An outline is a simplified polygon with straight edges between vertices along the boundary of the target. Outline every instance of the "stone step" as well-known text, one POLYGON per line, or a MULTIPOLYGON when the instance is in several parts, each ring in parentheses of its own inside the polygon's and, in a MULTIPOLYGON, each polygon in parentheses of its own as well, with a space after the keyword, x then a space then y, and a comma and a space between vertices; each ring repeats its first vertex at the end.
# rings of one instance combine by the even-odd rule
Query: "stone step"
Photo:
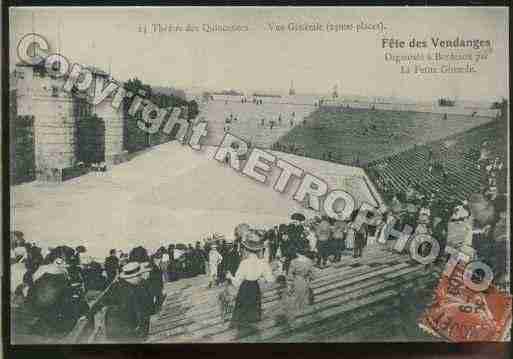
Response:
MULTIPOLYGON (((390 276, 387 278, 383 277, 381 282, 394 281, 394 272, 398 275, 406 275, 421 270, 419 269, 411 268, 409 273, 401 272, 399 268, 395 267, 386 271, 378 271, 374 276, 370 274, 366 276, 362 276, 358 278, 364 281, 357 284, 350 285, 350 283, 355 283, 359 280, 355 277, 346 282, 345 289, 343 289, 345 283, 341 283, 338 289, 333 288, 331 296, 328 291, 324 296, 319 296, 316 300, 316 305, 324 306, 329 305, 340 300, 341 296, 347 299, 347 296, 356 295, 350 292, 356 290, 359 294, 358 288, 365 288, 366 279, 370 288, 375 288, 372 290, 379 290, 380 288, 379 281, 367 281, 371 278, 378 276, 390 276)), ((207 332, 207 334, 218 329, 223 328, 229 324, 222 319, 214 317, 207 321, 203 320, 201 324, 192 325, 187 328, 176 328, 173 330, 166 332, 161 332, 157 337, 162 339, 170 335, 177 335, 181 333, 195 333, 196 336, 204 336, 203 330, 207 332), (205 329, 200 328, 205 327, 205 329)), ((273 313, 273 307, 271 305, 268 312, 273 313)), ((264 317, 267 317, 266 308, 264 308, 264 317)), ((408 269, 403 266, 399 265, 402 269, 408 269)), ((370 289, 362 289, 369 291, 370 289)))
MULTIPOLYGON (((221 290, 220 288, 213 288, 206 290, 208 284, 209 278, 205 276, 204 277, 203 285, 194 285, 175 292, 170 292, 168 288, 166 288, 167 297, 165 303, 163 304, 163 308, 167 308, 170 303, 176 305, 182 301, 187 301, 187 298, 194 295, 195 299, 198 300, 202 297, 217 297, 221 290), (198 293, 200 293, 200 297, 197 297, 198 293)), ((332 278, 338 276, 338 270, 341 268, 355 266, 365 266, 359 258, 352 258, 344 263, 335 263, 333 266, 323 270, 316 270, 315 278, 312 284, 314 287, 318 283, 332 280, 332 278)), ((410 260, 409 258, 403 255, 391 252, 381 252, 379 253, 366 255, 365 262, 373 265, 374 266, 392 261, 397 261, 401 262, 410 260)), ((272 285, 264 294, 264 299, 266 295, 274 295, 279 285, 272 285)))
MULTIPOLYGON (((171 308, 166 309, 166 312, 155 319, 155 324, 151 327, 154 332, 164 328, 157 323, 165 320, 165 326, 169 325, 168 330, 172 327, 176 327, 182 324, 197 322, 210 317, 220 315, 221 312, 218 303, 217 297, 208 297, 203 302, 187 303, 179 304, 171 308), (176 318, 177 314, 179 319, 180 320, 174 322, 168 320, 176 318)), ((280 299, 276 290, 270 290, 268 291, 263 291, 262 296, 263 309, 265 309, 272 306, 273 302, 280 299)), ((346 275, 360 275, 375 271, 377 269, 364 266, 356 269, 346 275)), ((335 278, 334 281, 340 281, 340 278, 335 278)))

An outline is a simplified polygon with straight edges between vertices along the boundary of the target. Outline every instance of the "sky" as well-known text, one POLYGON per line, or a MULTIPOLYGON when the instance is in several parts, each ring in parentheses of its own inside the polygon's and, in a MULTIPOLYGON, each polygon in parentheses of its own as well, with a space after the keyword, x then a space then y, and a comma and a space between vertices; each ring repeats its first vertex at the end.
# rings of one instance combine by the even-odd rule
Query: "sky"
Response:
MULTIPOLYGON (((149 84, 182 88, 233 89, 248 91, 288 91, 292 79, 297 93, 327 93, 336 84, 342 94, 355 94, 367 96, 394 96, 418 99, 430 99, 446 96, 474 100, 486 100, 509 96, 508 72, 508 8, 390 8, 326 8, 259 8, 255 7, 209 8, 173 7, 169 8, 115 7, 88 8, 84 7, 60 8, 39 8, 11 8, 10 21, 10 65, 16 64, 16 45, 22 36, 33 31, 48 39, 52 47, 72 61, 101 67, 120 80, 136 77, 149 84), (477 72, 470 74, 400 74, 400 66, 384 60, 383 38, 428 40, 432 37, 452 40, 457 38, 491 40, 492 50, 486 60, 476 65, 477 72), (271 32, 268 23, 280 23, 286 26, 290 23, 362 24, 384 24, 384 31, 300 32, 271 32), (138 31, 143 26, 150 30, 152 24, 192 24, 202 28, 203 24, 247 25, 248 32, 181 32, 145 33, 138 31)), ((429 50, 401 49, 393 54, 413 54, 429 50)), ((454 53, 469 53, 469 50, 459 50, 454 53)))

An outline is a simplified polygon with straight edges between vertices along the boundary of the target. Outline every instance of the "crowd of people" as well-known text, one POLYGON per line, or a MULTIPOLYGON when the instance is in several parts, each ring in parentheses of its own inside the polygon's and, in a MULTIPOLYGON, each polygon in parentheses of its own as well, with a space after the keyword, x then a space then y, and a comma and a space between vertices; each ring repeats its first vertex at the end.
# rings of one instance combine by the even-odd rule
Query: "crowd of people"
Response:
POLYGON ((29 329, 32 334, 44 337, 61 338, 67 335, 74 327, 80 317, 92 317, 96 307, 108 305, 110 309, 107 313, 106 319, 108 323, 109 336, 116 340, 139 338, 146 337, 149 326, 149 318, 163 302, 163 277, 161 268, 162 254, 158 251, 150 257, 144 247, 136 247, 127 255, 113 249, 103 263, 92 259, 83 245, 75 248, 67 246, 48 248, 45 252, 35 244, 26 241, 22 232, 13 231, 11 243, 11 284, 12 304, 31 313, 34 320, 29 329), (133 276, 135 263, 139 265, 138 276, 133 276))
POLYGON ((344 164, 348 164, 348 162, 353 166, 357 166, 360 167, 366 164, 362 161, 361 162, 359 155, 354 155, 350 161, 347 161, 336 151, 331 150, 327 150, 323 151, 319 154, 314 154, 310 153, 306 150, 305 146, 292 142, 276 142, 272 144, 271 149, 277 151, 283 152, 305 157, 315 158, 335 163, 344 164))
MULTIPOLYGON (((285 121, 282 117, 281 113, 275 118, 266 119, 264 116, 256 120, 258 122, 257 124, 260 128, 264 128, 268 127, 271 131, 275 128, 283 128, 285 121)), ((238 122, 238 117, 231 114, 225 118, 224 125, 224 131, 229 132, 231 128, 231 124, 238 122)), ((292 112, 290 117, 288 121, 288 125, 290 128, 294 127, 296 123, 295 112, 292 112)), ((306 127, 307 120, 303 119, 301 123, 306 127)))
MULTIPOLYGON (((423 192, 419 186, 410 186, 406 192, 386 192, 384 198, 387 206, 377 208, 374 222, 356 226, 357 210, 348 218, 341 220, 318 216, 307 219, 302 213, 294 213, 289 223, 278 224, 270 228, 251 228, 247 223, 236 226, 231 242, 218 233, 193 244, 180 243, 158 248, 152 255, 143 246, 135 247, 128 254, 113 248, 103 261, 92 259, 83 245, 73 248, 65 245, 53 248, 43 249, 25 239, 22 231, 11 232, 11 283, 12 305, 30 311, 35 319, 31 324, 32 333, 47 337, 62 337, 70 332, 80 317, 86 316, 92 320, 98 308, 107 308, 105 317, 106 335, 108 340, 132 342, 144 340, 148 334, 150 316, 158 311, 165 299, 163 289, 165 283, 207 274, 210 288, 223 287, 219 300, 223 308, 222 315, 231 316, 233 326, 255 322, 261 318, 261 298, 259 278, 280 284, 280 299, 283 303, 285 318, 289 322, 313 300, 309 285, 317 270, 341 261, 344 256, 364 257, 366 246, 374 244, 388 246, 386 224, 401 232, 407 225, 413 228, 413 235, 429 234, 437 241, 441 250, 437 262, 447 261, 446 249, 450 223, 468 223, 471 239, 463 239, 475 252, 475 256, 489 265, 493 269, 495 286, 503 289, 509 286, 507 263, 507 199, 501 183, 504 165, 484 147, 479 162, 482 174, 480 192, 472 194, 465 202, 434 192, 423 192)), ((429 251, 429 247, 421 246, 420 252, 429 251)))
POLYGON ((287 143, 275 142, 271 147, 272 150, 303 156, 307 156, 308 155, 304 147, 299 145, 295 143, 287 143))
POLYGON ((91 259, 83 245, 75 248, 64 246, 48 249, 45 253, 33 243, 28 243, 20 231, 12 232, 11 264, 13 304, 26 306, 38 320, 32 326, 34 333, 43 336, 63 336, 70 332, 81 316, 92 317, 99 307, 106 307, 105 324, 107 340, 131 342, 144 340, 148 334, 150 317, 158 311, 165 299, 163 291, 165 283, 201 275, 209 276, 209 288, 224 287, 219 299, 223 306, 223 316, 231 315, 232 325, 239 327, 261 319, 261 296, 258 278, 280 284, 285 319, 290 322, 313 300, 309 285, 317 270, 341 261, 344 256, 359 258, 365 255, 365 247, 376 242, 387 244, 385 225, 389 224, 401 232, 406 224, 414 228, 414 235, 428 233, 440 244, 439 262, 447 259, 444 249, 447 243, 449 221, 458 222, 473 218, 474 227, 472 244, 480 258, 490 264, 498 278, 505 278, 506 196, 487 197, 482 194, 473 194, 468 202, 456 203, 450 206, 433 196, 428 198, 413 189, 393 196, 388 207, 375 209, 382 221, 356 226, 357 210, 348 218, 341 220, 318 216, 308 219, 301 213, 293 213, 290 223, 283 223, 267 229, 256 229, 242 223, 235 228, 232 242, 217 233, 193 245, 175 244, 160 248, 150 255, 144 247, 135 247, 127 254, 113 248, 102 263, 91 259))
MULTIPOLYGON (((103 262, 92 259, 83 245, 75 248, 64 246, 43 250, 35 244, 26 241, 22 232, 15 230, 12 234, 11 264, 13 305, 29 310, 37 320, 32 323, 33 334, 49 337, 63 337, 71 331, 79 318, 84 316, 92 318, 99 307, 106 306, 106 336, 113 341, 126 341, 143 340, 148 334, 150 316, 158 311, 164 300, 163 289, 165 283, 206 274, 210 277, 209 287, 228 286, 244 282, 243 277, 252 278, 256 267, 248 266, 246 275, 240 269, 248 253, 247 233, 251 233, 251 240, 262 242, 252 248, 258 247, 258 257, 263 257, 266 264, 261 267, 265 269, 273 263, 273 272, 285 277, 295 271, 303 271, 305 258, 316 261, 319 267, 327 266, 328 257, 333 262, 340 260, 342 251, 354 249, 354 256, 360 256, 365 240, 356 235, 354 241, 344 246, 343 230, 339 228, 331 234, 333 222, 326 218, 316 218, 307 222, 302 214, 297 213, 292 216, 292 223, 278 225, 267 230, 250 228, 246 223, 236 227, 233 241, 229 242, 221 235, 215 234, 194 245, 170 244, 167 248, 161 247, 150 255, 144 247, 135 247, 127 254, 113 248, 103 262), (302 258, 299 264, 292 264, 297 257, 302 258)), ((234 305, 234 315, 242 320, 246 317, 239 311, 245 311, 234 305)), ((246 289, 253 294, 256 288, 252 285, 246 289)))

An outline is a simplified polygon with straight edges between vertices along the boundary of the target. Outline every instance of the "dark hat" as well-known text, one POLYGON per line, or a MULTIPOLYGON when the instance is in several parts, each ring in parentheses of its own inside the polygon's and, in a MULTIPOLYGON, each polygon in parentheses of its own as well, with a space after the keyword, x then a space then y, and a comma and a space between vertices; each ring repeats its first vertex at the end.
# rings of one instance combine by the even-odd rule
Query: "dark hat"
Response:
POLYGON ((264 248, 264 244, 262 239, 256 231, 250 231, 245 234, 245 235, 243 239, 242 244, 245 248, 251 251, 258 251, 264 248))
POLYGON ((185 244, 181 243, 178 244, 174 247, 179 250, 187 250, 188 248, 185 244))
POLYGON ((132 249, 129 254, 129 260, 132 262, 138 262, 140 263, 149 261, 149 256, 147 251, 146 248, 142 247, 143 246, 139 246, 132 249))
POLYGON ((24 237, 24 233, 22 231, 16 230, 14 231, 13 232, 12 230, 11 235, 15 237, 13 238, 19 239, 23 239, 24 237))
POLYGON ((85 253, 86 251, 86 247, 82 245, 80 245, 76 247, 75 250, 76 252, 81 253, 85 253))
POLYGON ((295 212, 297 213, 292 214, 291 219, 294 220, 301 221, 305 221, 306 217, 303 214, 299 213, 295 212))

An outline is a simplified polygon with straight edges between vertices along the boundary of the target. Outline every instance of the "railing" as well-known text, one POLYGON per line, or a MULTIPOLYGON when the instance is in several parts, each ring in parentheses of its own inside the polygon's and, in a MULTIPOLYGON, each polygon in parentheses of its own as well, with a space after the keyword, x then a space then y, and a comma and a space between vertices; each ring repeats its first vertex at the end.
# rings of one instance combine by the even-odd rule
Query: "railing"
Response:
POLYGON ((105 324, 105 315, 107 307, 103 307, 100 305, 105 297, 109 292, 113 285, 118 279, 117 275, 114 279, 102 293, 93 301, 87 314, 79 318, 73 329, 63 340, 63 344, 76 344, 84 342, 93 343, 96 337, 104 330, 105 324), (87 333, 91 326, 92 323, 93 329, 91 333, 87 337, 87 333))

